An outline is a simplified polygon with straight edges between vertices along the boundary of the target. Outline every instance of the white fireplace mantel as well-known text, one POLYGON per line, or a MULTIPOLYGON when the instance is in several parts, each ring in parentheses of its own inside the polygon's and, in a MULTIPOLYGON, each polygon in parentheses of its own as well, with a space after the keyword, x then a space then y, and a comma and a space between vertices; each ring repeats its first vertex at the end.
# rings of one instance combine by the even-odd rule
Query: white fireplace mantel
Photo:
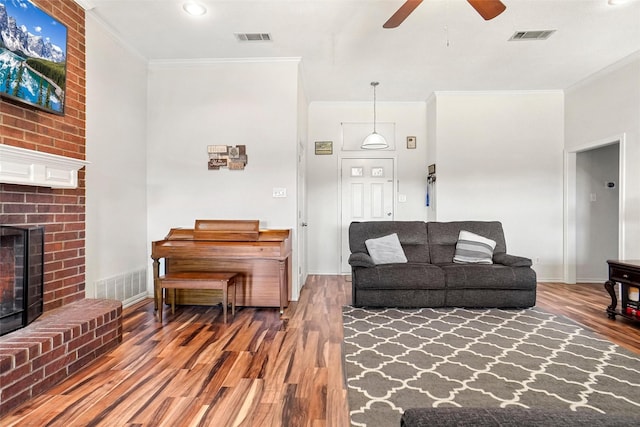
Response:
POLYGON ((1 144, 0 145, 0 183, 5 183, 48 187, 55 188, 78 188, 78 170, 90 163, 82 160, 1 144))

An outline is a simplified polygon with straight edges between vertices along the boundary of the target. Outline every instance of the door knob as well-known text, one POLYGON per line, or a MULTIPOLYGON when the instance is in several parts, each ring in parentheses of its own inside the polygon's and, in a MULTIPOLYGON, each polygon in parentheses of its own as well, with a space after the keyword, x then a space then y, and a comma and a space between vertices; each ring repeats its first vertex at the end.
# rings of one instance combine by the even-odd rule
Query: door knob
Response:
POLYGON ((307 227, 309 225, 305 222, 302 222, 300 225, 303 227, 307 227))
POLYGON ((392 216, 392 214, 393 213, 389 212, 388 211, 387 216, 391 217, 389 216, 392 216))

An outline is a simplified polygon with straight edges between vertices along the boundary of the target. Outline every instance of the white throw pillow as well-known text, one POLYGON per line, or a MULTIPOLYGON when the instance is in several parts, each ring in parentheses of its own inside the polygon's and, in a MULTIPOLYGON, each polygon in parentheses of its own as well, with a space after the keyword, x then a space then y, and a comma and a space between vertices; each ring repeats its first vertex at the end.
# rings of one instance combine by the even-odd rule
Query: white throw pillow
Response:
POLYGON ((456 246, 455 254, 453 260, 454 264, 455 263, 493 264, 492 258, 496 243, 495 241, 467 231, 461 230, 459 236, 456 246))
POLYGON ((402 248, 397 234, 395 233, 389 235, 373 239, 366 239, 365 244, 370 255, 375 264, 407 263, 407 259, 402 248))

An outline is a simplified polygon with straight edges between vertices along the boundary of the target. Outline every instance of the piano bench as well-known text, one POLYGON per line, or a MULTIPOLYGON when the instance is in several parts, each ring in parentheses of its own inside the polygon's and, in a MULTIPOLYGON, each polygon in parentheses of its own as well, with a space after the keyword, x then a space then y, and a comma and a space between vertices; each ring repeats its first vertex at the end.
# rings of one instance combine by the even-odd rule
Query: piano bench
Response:
POLYGON ((205 289, 222 290, 223 296, 222 306, 224 323, 227 324, 228 290, 229 286, 233 286, 233 291, 231 299, 232 311, 232 315, 235 316, 236 296, 236 280, 238 277, 238 273, 222 272, 179 272, 175 273, 170 273, 158 277, 157 282, 156 290, 158 302, 158 319, 162 324, 163 300, 163 289, 173 289, 172 308, 172 314, 175 314, 175 289, 205 289))

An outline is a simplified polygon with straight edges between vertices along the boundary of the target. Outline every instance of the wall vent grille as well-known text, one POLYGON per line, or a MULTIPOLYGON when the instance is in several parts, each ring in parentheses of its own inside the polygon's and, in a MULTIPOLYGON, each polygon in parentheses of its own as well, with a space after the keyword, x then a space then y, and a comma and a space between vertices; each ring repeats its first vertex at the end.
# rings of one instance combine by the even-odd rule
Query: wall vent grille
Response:
POLYGON ((272 41, 272 36, 268 33, 235 33, 234 35, 238 41, 245 42, 253 42, 268 41, 272 41))
POLYGON ((138 270, 129 272, 119 275, 96 281, 95 284, 95 298, 108 299, 113 299, 121 301, 125 307, 143 299, 147 297, 147 268, 142 268, 138 270))
POLYGON ((518 31, 513 34, 509 40, 510 41, 537 40, 545 40, 549 38, 556 30, 536 30, 534 31, 518 31))

